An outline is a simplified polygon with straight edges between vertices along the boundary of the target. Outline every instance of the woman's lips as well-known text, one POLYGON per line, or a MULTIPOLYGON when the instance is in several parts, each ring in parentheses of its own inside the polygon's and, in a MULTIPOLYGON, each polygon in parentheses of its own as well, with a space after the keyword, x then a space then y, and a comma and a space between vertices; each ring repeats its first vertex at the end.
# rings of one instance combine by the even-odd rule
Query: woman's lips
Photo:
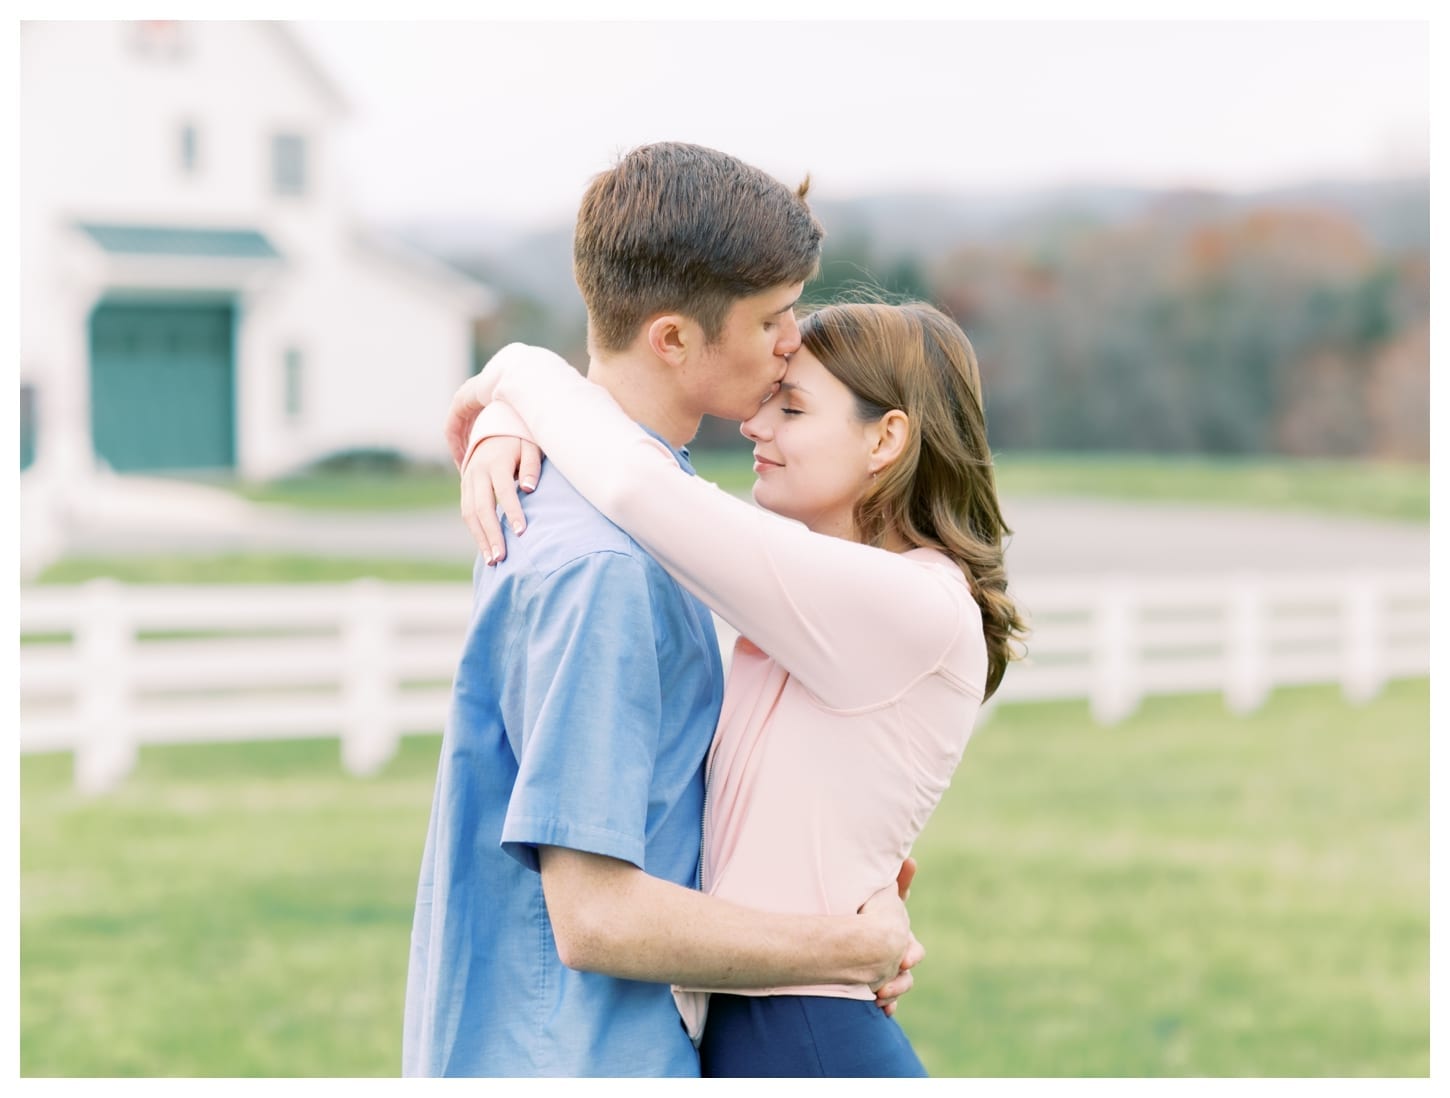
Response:
POLYGON ((756 455, 753 466, 754 472, 758 475, 771 468, 780 467, 780 463, 774 462, 756 455))

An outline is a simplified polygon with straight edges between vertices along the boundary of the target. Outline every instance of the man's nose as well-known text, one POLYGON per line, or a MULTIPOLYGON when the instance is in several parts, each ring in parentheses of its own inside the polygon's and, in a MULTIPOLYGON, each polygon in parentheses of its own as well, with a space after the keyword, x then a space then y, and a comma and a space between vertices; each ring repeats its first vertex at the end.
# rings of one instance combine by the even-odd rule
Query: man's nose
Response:
POLYGON ((775 349, 776 355, 787 356, 798 350, 802 344, 800 329, 793 312, 781 328, 781 335, 775 349))

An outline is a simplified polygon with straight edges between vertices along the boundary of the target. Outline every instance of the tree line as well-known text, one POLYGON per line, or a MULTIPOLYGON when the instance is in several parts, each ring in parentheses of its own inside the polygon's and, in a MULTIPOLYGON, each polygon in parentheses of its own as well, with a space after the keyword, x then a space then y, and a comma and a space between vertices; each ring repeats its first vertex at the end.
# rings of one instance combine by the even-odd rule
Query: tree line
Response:
MULTIPOLYGON (((1324 209, 1289 205, 1238 209, 1164 201, 1124 221, 1056 224, 1050 231, 955 241, 929 254, 892 252, 890 243, 856 227, 827 237, 819 276, 807 289, 805 305, 843 299, 929 300, 963 325, 978 353, 993 446, 998 449, 1357 457, 1425 461, 1429 453, 1429 248, 1385 248, 1349 216, 1324 209)), ((582 309, 552 309, 524 295, 514 295, 481 337, 482 351, 516 337, 548 343, 584 361, 582 309)), ((708 423, 696 445, 738 444, 734 425, 708 423)))

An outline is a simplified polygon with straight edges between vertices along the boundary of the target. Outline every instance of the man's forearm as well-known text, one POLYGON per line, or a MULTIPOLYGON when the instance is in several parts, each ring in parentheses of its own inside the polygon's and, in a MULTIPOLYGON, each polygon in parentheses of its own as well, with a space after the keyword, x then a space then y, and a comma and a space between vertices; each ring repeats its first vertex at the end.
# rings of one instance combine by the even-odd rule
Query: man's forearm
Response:
POLYGON ((910 939, 904 911, 846 916, 766 914, 649 876, 628 863, 556 848, 540 848, 545 896, 560 956, 568 967, 630 979, 720 989, 826 984, 878 984, 896 974, 898 962, 910 939))

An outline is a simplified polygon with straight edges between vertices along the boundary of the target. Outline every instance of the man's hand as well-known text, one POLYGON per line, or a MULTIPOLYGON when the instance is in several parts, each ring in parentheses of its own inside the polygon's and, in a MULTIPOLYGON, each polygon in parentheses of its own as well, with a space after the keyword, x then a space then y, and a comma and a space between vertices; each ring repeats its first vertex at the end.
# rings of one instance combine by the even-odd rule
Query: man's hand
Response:
POLYGON ((910 950, 912 939, 908 912, 895 887, 888 886, 873 894, 859 910, 859 914, 875 921, 879 930, 882 949, 874 963, 875 967, 869 979, 865 981, 874 992, 899 976, 903 962, 910 950))
MULTIPOLYGON (((876 990, 876 1001, 888 1017, 895 1015, 897 1000, 912 988, 914 979, 910 970, 925 957, 925 948, 912 933, 909 946, 901 961, 898 974, 876 990)), ((904 902, 909 898, 910 888, 917 869, 917 863, 909 856, 903 863, 897 878, 898 897, 904 902)))
POLYGON ((917 864, 913 858, 908 856, 903 863, 898 873, 897 884, 898 895, 903 902, 909 901, 910 888, 917 870, 917 864))
POLYGON ((900 963, 898 974, 876 990, 876 1003, 889 1017, 894 1016, 897 1006, 897 1000, 911 990, 914 983, 914 978, 910 970, 925 957, 925 948, 912 933, 910 940, 910 944, 900 963))
POLYGON ((515 535, 522 535, 526 525, 518 492, 531 492, 537 485, 541 470, 542 456, 537 445, 509 436, 495 436, 482 441, 463 463, 461 478, 461 514, 486 562, 491 566, 505 558, 506 550, 505 541, 497 514, 500 505, 515 535))

